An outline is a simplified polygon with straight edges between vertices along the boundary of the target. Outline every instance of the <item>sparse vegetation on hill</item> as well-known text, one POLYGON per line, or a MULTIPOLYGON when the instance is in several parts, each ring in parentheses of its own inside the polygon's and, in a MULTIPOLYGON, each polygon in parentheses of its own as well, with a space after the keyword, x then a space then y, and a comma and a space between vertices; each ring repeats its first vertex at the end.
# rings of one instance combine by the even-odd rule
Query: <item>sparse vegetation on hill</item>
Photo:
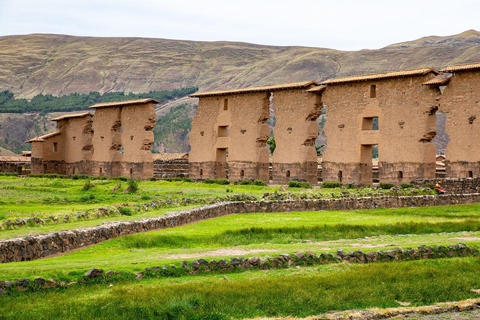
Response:
POLYGON ((90 106, 99 103, 139 99, 150 98, 156 99, 161 103, 166 101, 183 97, 195 92, 199 89, 195 87, 176 89, 169 91, 151 91, 147 93, 132 93, 126 94, 123 92, 110 92, 102 94, 98 92, 91 92, 87 94, 82 94, 74 93, 67 95, 56 97, 49 94, 45 95, 41 94, 35 96, 29 101, 26 99, 16 99, 13 93, 7 90, 0 93, 0 113, 26 113, 39 112, 43 113, 60 112, 67 112, 86 109, 90 106))

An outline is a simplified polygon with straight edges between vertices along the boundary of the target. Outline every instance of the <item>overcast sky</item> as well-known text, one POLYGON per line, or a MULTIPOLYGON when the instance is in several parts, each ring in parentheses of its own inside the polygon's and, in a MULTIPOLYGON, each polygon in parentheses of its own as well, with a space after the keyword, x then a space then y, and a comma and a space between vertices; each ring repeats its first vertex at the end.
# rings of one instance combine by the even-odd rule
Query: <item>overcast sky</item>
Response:
POLYGON ((240 41, 268 45, 324 47, 345 50, 376 49, 390 44, 411 40, 430 35, 452 35, 471 29, 480 30, 480 0, 472 0, 305 0, 301 1, 283 0, 167 0, 0 0, 0 36, 36 33, 48 33, 90 36, 143 37, 211 41, 240 41))

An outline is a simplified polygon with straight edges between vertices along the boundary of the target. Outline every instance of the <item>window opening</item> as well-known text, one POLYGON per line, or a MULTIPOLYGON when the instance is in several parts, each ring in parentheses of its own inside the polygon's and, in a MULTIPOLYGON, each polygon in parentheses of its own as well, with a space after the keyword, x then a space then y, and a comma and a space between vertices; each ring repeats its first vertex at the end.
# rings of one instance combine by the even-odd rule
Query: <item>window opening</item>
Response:
POLYGON ((473 171, 468 171, 468 173, 467 177, 469 178, 473 178, 473 171))
POLYGON ((224 108, 222 109, 227 110, 228 110, 228 99, 224 99, 224 108))
POLYGON ((53 152, 58 152, 58 143, 57 142, 53 142, 53 152))
POLYGON ((219 126, 218 129, 218 137, 228 137, 229 135, 229 126, 219 126))
POLYGON ((241 170, 240 173, 241 178, 243 179, 245 175, 244 170, 241 170))
POLYGON ((362 130, 372 130, 376 131, 379 130, 379 126, 378 117, 364 117, 363 119, 362 126, 362 130))
POLYGON ((287 170, 286 173, 286 177, 289 178, 290 176, 290 170, 287 170))
POLYGON ((376 98, 376 85, 371 85, 370 88, 370 98, 376 98))
POLYGON ((399 179, 403 179, 403 171, 398 171, 397 174, 397 178, 399 179))
POLYGON ((342 182, 343 178, 343 171, 339 171, 338 174, 338 178, 339 182, 342 182))

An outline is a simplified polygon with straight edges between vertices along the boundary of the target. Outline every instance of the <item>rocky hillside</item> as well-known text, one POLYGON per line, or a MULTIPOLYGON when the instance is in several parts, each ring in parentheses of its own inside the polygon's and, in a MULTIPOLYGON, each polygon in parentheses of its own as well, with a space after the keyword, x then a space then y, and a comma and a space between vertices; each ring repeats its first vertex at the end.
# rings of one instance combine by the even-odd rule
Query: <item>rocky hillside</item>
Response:
POLYGON ((429 66, 440 68, 452 64, 480 61, 480 32, 471 30, 461 34, 448 37, 429 37, 393 45, 378 50, 342 51, 321 48, 265 46, 245 43, 225 42, 207 42, 138 38, 103 38, 40 34, 0 37, 0 90, 9 90, 19 97, 31 98, 39 93, 57 95, 77 93, 120 91, 125 92, 148 92, 152 90, 167 90, 186 87, 198 87, 202 90, 239 87, 305 80, 321 80, 332 77, 429 66))
MULTIPOLYGON (((14 93, 16 98, 31 98, 38 94, 66 95, 71 93, 108 92, 116 91, 142 93, 154 90, 167 90, 190 87, 199 87, 201 91, 242 87, 305 80, 323 80, 327 78, 430 66, 440 68, 449 65, 480 61, 480 32, 470 30, 463 33, 447 37, 431 36, 412 41, 395 44, 376 50, 342 51, 321 48, 265 46, 245 43, 227 42, 206 42, 137 38, 101 38, 38 34, 0 37, 0 91, 8 90, 14 93)), ((41 133, 49 127, 42 115, 9 116, 4 114, 0 119, 0 146, 9 146, 1 141, 29 138, 32 132, 41 133)), ((179 144, 168 141, 156 141, 156 145, 167 152, 188 150, 186 129, 182 128, 181 134, 164 134, 165 138, 174 135, 179 144)), ((179 103, 158 108, 158 115, 172 118, 178 114, 182 116, 182 123, 192 115, 192 109, 170 113, 170 108, 186 103, 195 103, 194 99, 184 99, 179 103)), ((439 145, 440 150, 446 146, 439 145)))

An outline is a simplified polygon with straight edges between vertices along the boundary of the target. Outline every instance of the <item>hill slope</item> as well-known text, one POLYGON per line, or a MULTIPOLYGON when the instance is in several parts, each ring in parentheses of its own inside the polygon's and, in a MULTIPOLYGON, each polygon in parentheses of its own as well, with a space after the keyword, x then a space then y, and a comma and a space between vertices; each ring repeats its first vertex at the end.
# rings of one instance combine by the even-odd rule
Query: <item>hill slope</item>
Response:
POLYGON ((57 95, 76 93, 120 91, 125 92, 144 92, 197 86, 202 90, 239 87, 304 80, 319 80, 339 76, 430 66, 439 68, 449 65, 467 62, 480 61, 480 32, 471 30, 461 34, 449 37, 429 37, 390 46, 379 50, 341 51, 320 48, 298 47, 280 47, 231 42, 207 42, 138 38, 102 38, 39 34, 0 37, 0 90, 10 90, 18 97, 30 98, 39 93, 57 95))

